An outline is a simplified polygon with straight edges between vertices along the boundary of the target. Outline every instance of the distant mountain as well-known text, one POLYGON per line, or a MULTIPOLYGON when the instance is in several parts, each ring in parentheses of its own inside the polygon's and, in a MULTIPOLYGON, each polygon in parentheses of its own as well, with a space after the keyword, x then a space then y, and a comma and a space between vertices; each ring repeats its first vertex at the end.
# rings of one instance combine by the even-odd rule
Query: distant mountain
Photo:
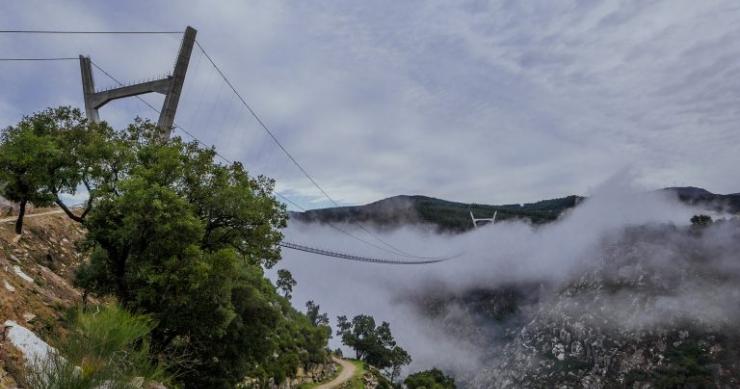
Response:
POLYGON ((675 193, 679 200, 688 204, 716 211, 721 211, 733 213, 740 213, 740 193, 730 194, 716 194, 702 188, 690 187, 669 187, 662 190, 675 193))
MULTIPOLYGON (((419 195, 399 195, 364 205, 339 207, 319 209, 302 212, 291 212, 291 219, 309 223, 367 223, 382 228, 395 228, 403 225, 424 224, 435 226, 441 232, 462 232, 473 228, 470 216, 471 210, 477 218, 489 218, 497 211, 497 220, 523 219, 535 224, 547 223, 556 219, 566 210, 575 207, 584 197, 574 195, 531 203, 498 205, 472 204, 451 201, 419 195)), ((740 193, 732 194, 715 194, 702 188, 692 187, 670 187, 661 190, 674 193, 680 201, 709 210, 740 213, 740 193)))
POLYGON ((575 206, 583 198, 579 196, 570 196, 524 204, 493 205, 460 203, 419 195, 399 195, 365 205, 329 208, 291 213, 291 218, 302 222, 337 223, 370 223, 382 228, 392 228, 409 224, 425 224, 436 226, 438 230, 448 232, 461 232, 473 228, 470 216, 471 210, 477 218, 490 217, 497 211, 497 220, 517 219, 526 219, 535 224, 545 223, 554 220, 564 211, 575 206))

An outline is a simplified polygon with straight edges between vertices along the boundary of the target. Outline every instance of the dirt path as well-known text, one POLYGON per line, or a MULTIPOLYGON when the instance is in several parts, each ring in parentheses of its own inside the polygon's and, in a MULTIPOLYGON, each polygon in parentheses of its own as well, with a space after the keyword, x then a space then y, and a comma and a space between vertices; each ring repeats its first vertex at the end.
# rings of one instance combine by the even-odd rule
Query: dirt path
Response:
MULTIPOLYGON (((39 213, 31 214, 25 214, 24 219, 28 218, 32 218, 40 216, 44 216, 54 214, 64 213, 64 211, 60 209, 57 210, 47 211, 39 213)), ((17 219, 17 215, 15 216, 8 217, 2 218, 0 218, 0 223, 11 222, 15 222, 17 219)))
POLYGON ((333 361, 338 364, 342 366, 342 371, 336 378, 329 382, 315 387, 315 389, 332 389, 337 388, 352 378, 355 372, 356 368, 354 364, 349 361, 333 357, 332 356, 333 361))

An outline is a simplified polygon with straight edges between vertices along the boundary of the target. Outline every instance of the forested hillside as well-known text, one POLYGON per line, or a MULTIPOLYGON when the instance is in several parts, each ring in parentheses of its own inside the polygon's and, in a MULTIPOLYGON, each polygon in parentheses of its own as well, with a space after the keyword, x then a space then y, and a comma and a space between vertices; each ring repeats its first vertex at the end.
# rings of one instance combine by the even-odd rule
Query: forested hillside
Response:
POLYGON ((392 228, 408 224, 426 224, 434 226, 441 232, 462 232, 473 228, 470 216, 470 211, 478 218, 490 218, 497 211, 496 220, 524 219, 536 224, 553 221, 564 211, 575 206, 583 197, 573 195, 561 198, 539 201, 534 203, 501 205, 467 204, 417 195, 412 196, 402 195, 385 199, 365 205, 320 209, 303 212, 294 212, 290 214, 291 219, 304 222, 320 222, 369 223, 382 228, 392 228))
MULTIPOLYGON (((539 201, 532 203, 493 205, 455 202, 419 195, 400 195, 381 200, 365 205, 328 208, 311 210, 303 212, 290 212, 290 219, 303 222, 336 223, 369 223, 381 228, 395 228, 403 225, 426 224, 433 226, 440 232, 463 232, 473 228, 470 212, 477 218, 491 218, 496 211, 496 221, 520 219, 536 224, 540 224, 554 221, 565 211, 576 206, 587 198, 576 195, 539 201)), ((736 213, 740 212, 740 193, 732 194, 716 194, 701 188, 691 187, 672 187, 661 190, 681 201, 708 211, 736 213)))

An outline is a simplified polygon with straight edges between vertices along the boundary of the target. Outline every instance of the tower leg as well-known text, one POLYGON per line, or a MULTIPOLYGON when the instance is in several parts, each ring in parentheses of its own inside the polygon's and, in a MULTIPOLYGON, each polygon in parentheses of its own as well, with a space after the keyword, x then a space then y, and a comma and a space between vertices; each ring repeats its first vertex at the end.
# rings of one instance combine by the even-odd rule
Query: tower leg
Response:
POLYGON ((165 98, 158 122, 158 127, 163 130, 165 139, 169 138, 174 124, 175 115, 191 55, 194 45, 197 31, 193 28, 188 26, 185 32, 172 77, 173 77, 172 83, 168 92, 165 98))
POLYGON ((79 55, 80 63, 85 109, 87 118, 90 122, 97 123, 100 121, 97 109, 94 106, 92 98, 95 93, 95 89, 90 57, 79 55))

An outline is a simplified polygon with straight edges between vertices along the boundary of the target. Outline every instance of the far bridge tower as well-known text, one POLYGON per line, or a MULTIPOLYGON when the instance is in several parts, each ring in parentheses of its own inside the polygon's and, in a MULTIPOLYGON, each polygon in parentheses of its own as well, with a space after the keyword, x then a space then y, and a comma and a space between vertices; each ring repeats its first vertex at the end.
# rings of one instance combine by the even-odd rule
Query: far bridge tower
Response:
POLYGON ((89 121, 96 122, 100 121, 98 109, 113 100, 149 93, 160 93, 165 95, 157 126, 164 131, 165 139, 169 137, 173 128, 175 116, 195 41, 197 31, 189 25, 185 30, 177 59, 172 74, 165 77, 144 82, 129 84, 101 91, 96 91, 93 75, 91 57, 79 55, 86 114, 89 121))

